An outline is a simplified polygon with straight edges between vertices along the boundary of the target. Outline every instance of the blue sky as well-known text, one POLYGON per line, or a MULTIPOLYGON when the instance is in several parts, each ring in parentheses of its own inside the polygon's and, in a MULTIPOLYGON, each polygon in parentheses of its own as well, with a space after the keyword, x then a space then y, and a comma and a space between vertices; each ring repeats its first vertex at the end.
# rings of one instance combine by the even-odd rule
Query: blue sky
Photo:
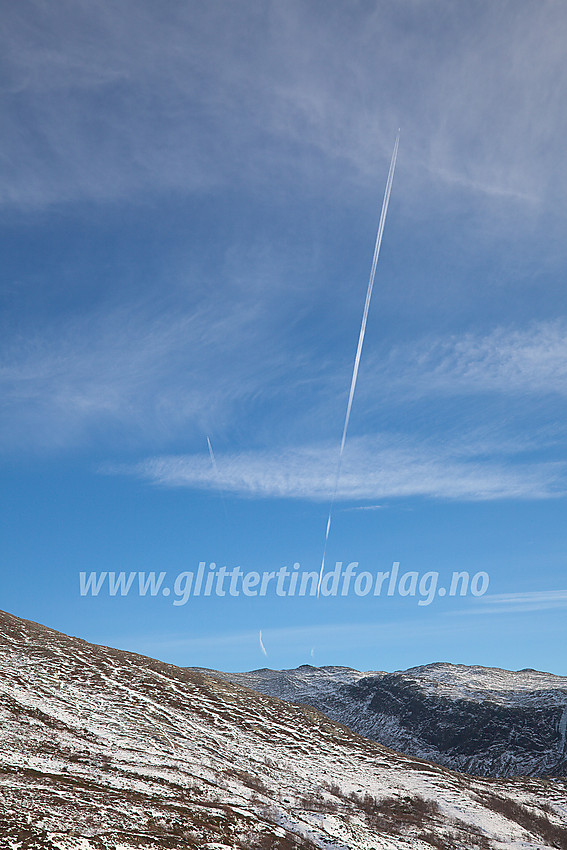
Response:
POLYGON ((72 634, 184 664, 233 669, 338 663, 365 669, 397 669, 438 660, 565 672, 567 533, 567 351, 565 127, 567 10, 562 2, 405 0, 372 2, 81 2, 3 2, 0 236, 2 252, 0 349, 2 517, 2 608, 72 634), (299 561, 304 569, 318 569, 360 322, 389 159, 399 126, 400 149, 326 560, 358 561, 362 570, 390 569, 489 572, 491 588, 483 599, 440 598, 423 608, 412 598, 196 599, 176 608, 168 598, 79 597, 79 571, 193 571, 200 560, 262 571, 299 561))

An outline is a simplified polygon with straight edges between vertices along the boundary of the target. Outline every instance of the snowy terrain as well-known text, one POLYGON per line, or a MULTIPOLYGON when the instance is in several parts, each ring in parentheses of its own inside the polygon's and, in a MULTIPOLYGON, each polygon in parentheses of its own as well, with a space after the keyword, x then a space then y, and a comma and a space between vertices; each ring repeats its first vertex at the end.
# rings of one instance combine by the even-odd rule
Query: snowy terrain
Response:
MULTIPOLYGON (((196 670, 186 670, 134 654, 93 645, 0 612, 0 849, 48 848, 64 850, 130 850, 134 848, 226 848, 354 850, 505 848, 532 850, 567 846, 567 796, 565 782, 536 779, 490 780, 469 777, 391 751, 335 723, 313 709, 290 704, 196 670)), ((354 674, 336 671, 348 681, 354 674)))
POLYGON ((275 671, 263 669, 247 673, 219 673, 225 679, 289 701, 312 706, 359 733, 404 753, 433 761, 453 769, 484 776, 567 776, 567 678, 531 670, 513 672, 499 669, 437 663, 394 673, 361 672, 347 668, 303 666, 294 670, 275 671))

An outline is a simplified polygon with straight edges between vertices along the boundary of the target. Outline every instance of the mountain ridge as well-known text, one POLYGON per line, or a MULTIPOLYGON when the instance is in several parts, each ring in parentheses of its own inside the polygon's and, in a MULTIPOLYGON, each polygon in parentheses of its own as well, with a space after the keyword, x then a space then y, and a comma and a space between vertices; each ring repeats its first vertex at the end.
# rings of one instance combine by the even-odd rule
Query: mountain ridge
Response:
POLYGON ((485 776, 567 776, 567 677, 526 668, 518 671, 442 662, 435 662, 391 673, 329 666, 319 668, 308 665, 281 671, 264 668, 246 673, 219 673, 225 679, 292 702, 311 705, 338 722, 393 749, 463 772, 485 776))

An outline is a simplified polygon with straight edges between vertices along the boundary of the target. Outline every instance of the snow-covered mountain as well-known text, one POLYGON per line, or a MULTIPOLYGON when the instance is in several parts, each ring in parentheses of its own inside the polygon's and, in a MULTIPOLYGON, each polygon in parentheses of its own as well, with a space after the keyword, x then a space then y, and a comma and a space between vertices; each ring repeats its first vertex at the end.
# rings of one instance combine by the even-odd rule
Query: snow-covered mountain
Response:
POLYGON ((195 670, 186 670, 135 654, 93 645, 0 612, 0 849, 5 850, 129 850, 144 848, 187 848, 269 850, 410 850, 485 848, 567 848, 567 797, 565 784, 536 779, 493 781, 459 775, 444 768, 395 753, 335 723, 313 709, 290 704, 195 670))
POLYGON ((394 673, 361 672, 348 668, 303 666, 294 670, 277 671, 264 669, 242 674, 228 673, 219 674, 227 680, 288 701, 312 706, 355 731, 389 747, 460 771, 483 776, 567 776, 567 678, 527 669, 516 672, 482 667, 438 663, 394 673))

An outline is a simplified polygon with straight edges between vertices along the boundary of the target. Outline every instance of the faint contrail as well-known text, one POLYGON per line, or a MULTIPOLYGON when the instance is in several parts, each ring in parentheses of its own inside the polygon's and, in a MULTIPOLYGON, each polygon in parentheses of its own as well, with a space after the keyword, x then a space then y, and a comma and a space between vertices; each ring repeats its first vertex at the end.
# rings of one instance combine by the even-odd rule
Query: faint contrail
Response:
POLYGON ((337 494, 341 470, 343 454, 345 445, 352 406, 358 375, 367 322, 377 266, 392 186, 397 157, 400 134, 398 130, 390 164, 378 228, 369 280, 353 370, 338 460, 334 487, 327 521, 323 554, 317 590, 318 597, 324 572, 326 551, 330 530, 333 509, 337 494))
POLYGON ((225 516, 228 522, 228 515, 227 511, 224 497, 223 492, 221 486, 221 481, 216 461, 211 442, 208 436, 206 438, 210 457, 216 479, 217 487, 222 503, 225 516))
POLYGON ((260 629, 259 634, 259 641, 260 647, 264 655, 267 657, 268 654, 264 645, 262 638, 262 632, 260 629))
POLYGON ((215 474, 218 480, 218 469, 216 461, 212 447, 211 442, 208 436, 206 438, 211 461, 215 474))

